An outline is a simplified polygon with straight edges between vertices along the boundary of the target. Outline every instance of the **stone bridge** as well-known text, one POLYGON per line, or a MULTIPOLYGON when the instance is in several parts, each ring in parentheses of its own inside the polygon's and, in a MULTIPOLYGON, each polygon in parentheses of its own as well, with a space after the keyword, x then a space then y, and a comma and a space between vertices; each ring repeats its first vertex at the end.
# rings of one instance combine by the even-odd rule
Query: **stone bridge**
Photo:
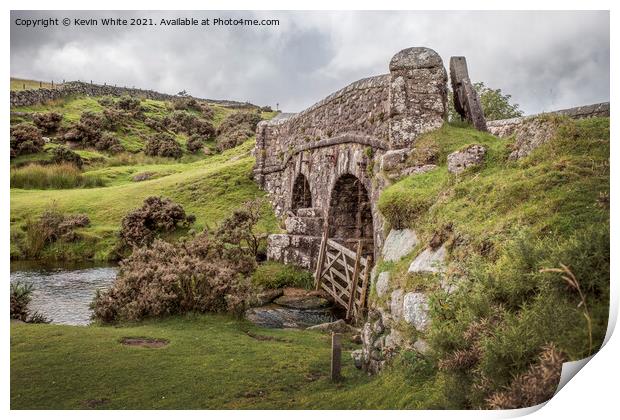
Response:
POLYGON ((389 64, 389 73, 357 81, 334 93, 300 113, 284 118, 261 122, 257 128, 254 178, 269 195, 278 216, 283 217, 287 233, 270 235, 267 258, 301 266, 313 271, 323 230, 328 229, 329 237, 351 248, 361 239, 364 246, 364 254, 375 254, 380 251, 384 240, 383 221, 377 206, 378 197, 388 183, 384 175, 389 166, 399 163, 420 134, 439 128, 447 116, 447 72, 439 55, 431 49, 417 47, 403 50, 394 55, 389 64))

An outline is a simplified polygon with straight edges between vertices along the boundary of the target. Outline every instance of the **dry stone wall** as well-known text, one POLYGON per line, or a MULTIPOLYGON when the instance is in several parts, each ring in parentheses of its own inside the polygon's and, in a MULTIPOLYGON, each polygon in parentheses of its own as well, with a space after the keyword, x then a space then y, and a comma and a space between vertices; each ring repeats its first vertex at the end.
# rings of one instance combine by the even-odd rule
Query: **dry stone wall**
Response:
MULTIPOLYGON (((171 100, 179 96, 161 93, 150 90, 94 84, 76 81, 62 84, 52 90, 46 88, 16 91, 10 91, 10 107, 31 106, 41 104, 71 96, 120 96, 127 95, 156 100, 171 100)), ((218 103, 230 107, 250 107, 255 105, 232 101, 207 100, 210 102, 218 103)))

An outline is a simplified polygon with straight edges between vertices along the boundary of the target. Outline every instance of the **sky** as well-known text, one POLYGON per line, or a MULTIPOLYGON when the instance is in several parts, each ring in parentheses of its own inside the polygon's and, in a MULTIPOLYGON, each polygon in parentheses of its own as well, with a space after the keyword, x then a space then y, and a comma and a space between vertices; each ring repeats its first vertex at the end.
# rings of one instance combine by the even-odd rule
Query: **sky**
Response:
POLYGON ((609 12, 603 11, 467 12, 447 11, 357 12, 179 11, 137 12, 131 11, 11 11, 11 76, 47 81, 78 80, 138 87, 173 94, 183 90, 196 97, 248 101, 258 105, 269 105, 288 112, 298 112, 359 78, 388 73, 390 58, 401 49, 414 46, 426 46, 438 52, 447 67, 451 56, 466 56, 471 79, 509 94, 527 115, 610 100, 610 33, 609 12), (280 20, 278 26, 161 26, 160 20, 179 17, 200 19, 231 18, 280 20), (159 25, 145 26, 81 26, 73 25, 73 18, 149 18, 159 25), (59 18, 60 25, 34 28, 17 24, 17 19, 59 18), (71 26, 62 26, 62 18, 71 18, 71 26))

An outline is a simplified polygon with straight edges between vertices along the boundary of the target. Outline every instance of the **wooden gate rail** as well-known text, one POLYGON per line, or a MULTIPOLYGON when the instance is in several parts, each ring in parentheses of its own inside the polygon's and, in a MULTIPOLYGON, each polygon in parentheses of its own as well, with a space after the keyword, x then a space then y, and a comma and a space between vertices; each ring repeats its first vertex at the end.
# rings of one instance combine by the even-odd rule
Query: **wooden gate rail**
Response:
POLYGON ((315 273, 316 290, 325 290, 334 300, 338 304, 347 310, 346 318, 359 317, 365 308, 369 277, 372 266, 372 257, 362 257, 363 240, 358 240, 356 253, 333 240, 328 238, 328 227, 325 226, 315 273))

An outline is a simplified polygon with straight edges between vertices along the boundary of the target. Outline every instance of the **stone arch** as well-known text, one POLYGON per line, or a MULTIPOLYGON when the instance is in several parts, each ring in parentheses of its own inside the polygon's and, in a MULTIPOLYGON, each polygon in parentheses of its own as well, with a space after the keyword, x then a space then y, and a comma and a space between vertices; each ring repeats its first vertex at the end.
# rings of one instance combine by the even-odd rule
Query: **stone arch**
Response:
POLYGON ((358 240, 362 240, 364 245, 363 249, 365 255, 372 254, 374 250, 374 225, 372 211, 372 205, 368 191, 361 180, 352 174, 344 174, 337 179, 331 191, 328 214, 329 226, 329 237, 352 249, 356 248, 358 240))
POLYGON ((309 183, 305 175, 301 173, 299 173, 296 178, 292 189, 291 208, 292 211, 295 212, 300 208, 312 208, 312 195, 309 183))

